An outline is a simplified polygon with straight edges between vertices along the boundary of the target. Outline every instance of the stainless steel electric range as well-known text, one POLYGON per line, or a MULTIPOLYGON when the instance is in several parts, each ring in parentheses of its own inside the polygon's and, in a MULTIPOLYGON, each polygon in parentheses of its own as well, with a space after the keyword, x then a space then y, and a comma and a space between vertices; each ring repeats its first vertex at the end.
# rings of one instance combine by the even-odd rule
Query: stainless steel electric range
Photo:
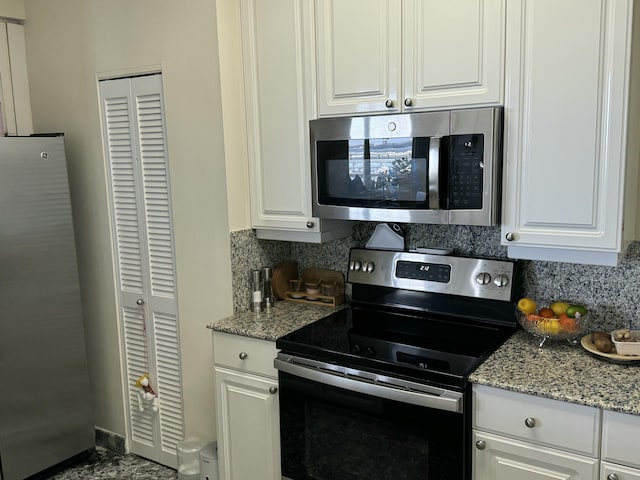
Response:
POLYGON ((352 301, 349 307, 278 339, 276 345, 280 351, 275 362, 279 375, 282 473, 285 477, 295 480, 370 480, 380 479, 461 480, 470 478, 471 398, 468 375, 517 329, 514 304, 518 282, 515 262, 510 261, 364 249, 351 249, 347 281, 352 285, 352 301))

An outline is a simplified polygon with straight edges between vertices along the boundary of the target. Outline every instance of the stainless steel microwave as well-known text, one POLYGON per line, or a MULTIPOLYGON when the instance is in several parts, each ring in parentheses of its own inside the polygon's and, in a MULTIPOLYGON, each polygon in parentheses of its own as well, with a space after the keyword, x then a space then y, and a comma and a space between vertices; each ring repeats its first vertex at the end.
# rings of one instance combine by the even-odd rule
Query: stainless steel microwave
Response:
POLYGON ((314 216, 322 218, 390 222, 471 225, 497 225, 500 216, 503 113, 502 107, 403 114, 319 119, 310 121, 311 160, 312 164, 312 210, 314 216))

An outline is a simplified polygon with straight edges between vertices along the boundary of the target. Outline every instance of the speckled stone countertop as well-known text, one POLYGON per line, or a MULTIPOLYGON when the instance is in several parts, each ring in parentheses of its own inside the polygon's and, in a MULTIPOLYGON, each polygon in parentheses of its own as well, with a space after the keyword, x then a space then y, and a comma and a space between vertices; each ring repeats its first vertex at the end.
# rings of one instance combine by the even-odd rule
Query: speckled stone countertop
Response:
POLYGON ((295 330, 342 309, 345 306, 333 307, 312 304, 283 301, 277 301, 272 313, 268 314, 263 312, 257 315, 249 311, 240 312, 228 317, 210 323, 209 328, 217 331, 266 340, 274 341, 278 338, 295 330))
POLYGON ((640 415, 640 366, 640 362, 613 363, 607 359, 602 359, 585 350, 581 345, 571 346, 565 342, 547 342, 542 348, 538 348, 538 340, 524 331, 519 331, 481 365, 476 370, 470 377, 471 382, 539 396, 631 414, 640 415))
MULTIPOLYGON (((548 341, 542 348, 538 347, 538 339, 523 331, 518 331, 470 375, 470 382, 553 399, 636 415, 640 415, 640 362, 616 363, 597 357, 583 349, 580 345, 572 346, 565 342, 548 341)), ((282 336, 343 308, 279 301, 271 314, 261 313, 258 317, 248 310, 213 322, 208 326, 216 331, 273 341, 282 336)))

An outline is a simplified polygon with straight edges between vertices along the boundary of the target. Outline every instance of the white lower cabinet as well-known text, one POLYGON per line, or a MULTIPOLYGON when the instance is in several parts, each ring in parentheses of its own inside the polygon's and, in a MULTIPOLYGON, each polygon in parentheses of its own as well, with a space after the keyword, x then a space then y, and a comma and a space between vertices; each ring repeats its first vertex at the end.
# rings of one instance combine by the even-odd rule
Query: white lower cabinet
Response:
POLYGON ((473 452, 474 480, 542 480, 546 479, 597 480, 599 463, 598 459, 570 453, 556 448, 539 446, 526 442, 519 441, 506 437, 487 433, 475 430, 473 437, 475 448, 473 452))
POLYGON ((473 386, 473 480, 539 480, 550 479, 595 480, 599 479, 600 409, 572 404, 485 386, 473 386))
POLYGON ((602 461, 600 479, 605 480, 640 480, 640 443, 638 439, 640 435, 640 416, 631 415, 608 411, 604 411, 603 418, 602 449, 601 454, 602 461))
POLYGON ((271 342, 215 332, 213 336, 218 452, 219 472, 220 480, 281 480, 278 385, 276 371, 273 367, 273 360, 276 355, 275 343, 271 342))
POLYGON ((640 480, 640 469, 636 469, 623 466, 603 461, 601 466, 600 480, 640 480))

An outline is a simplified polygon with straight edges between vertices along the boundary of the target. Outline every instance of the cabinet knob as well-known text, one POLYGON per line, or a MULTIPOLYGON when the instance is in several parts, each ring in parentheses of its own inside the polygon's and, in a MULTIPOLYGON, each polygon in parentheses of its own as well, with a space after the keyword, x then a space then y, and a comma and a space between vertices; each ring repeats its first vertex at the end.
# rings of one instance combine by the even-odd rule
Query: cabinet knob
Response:
POLYGON ((536 422, 534 418, 532 417, 528 417, 527 419, 526 417, 524 424, 525 422, 526 427, 530 428, 534 428, 536 424, 536 422))
POLYGON ((310 229, 314 227, 314 222, 312 221, 307 221, 306 226, 306 227, 310 229))
POLYGON ((140 298, 136 300, 136 304, 140 306, 144 304, 145 303, 143 299, 140 298))
POLYGON ((388 108, 394 108, 395 104, 393 100, 389 99, 387 99, 385 103, 385 106, 388 108))
POLYGON ((274 386, 271 386, 269 389, 269 393, 272 394, 276 394, 278 391, 278 387, 274 386))
POLYGON ((505 236, 506 240, 510 242, 514 240, 515 240, 515 234, 512 232, 508 232, 505 236))
POLYGON ((478 440, 475 445, 478 450, 484 450, 486 447, 486 442, 482 440, 478 440))
POLYGON ((404 104, 405 106, 409 107, 413 105, 413 100, 411 98, 407 97, 406 99, 405 97, 404 104))
POLYGON ((609 480, 619 480, 618 474, 612 473, 608 475, 607 475, 606 479, 609 480))
POLYGON ((247 359, 248 355, 246 352, 241 352, 239 355, 239 359, 243 360, 247 359))

